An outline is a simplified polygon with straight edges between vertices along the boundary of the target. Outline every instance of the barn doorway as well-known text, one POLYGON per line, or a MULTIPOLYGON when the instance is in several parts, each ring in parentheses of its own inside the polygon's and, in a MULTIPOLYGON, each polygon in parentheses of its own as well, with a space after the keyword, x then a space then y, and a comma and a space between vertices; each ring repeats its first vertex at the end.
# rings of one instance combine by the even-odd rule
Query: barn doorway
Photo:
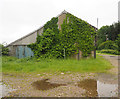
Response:
POLYGON ((34 54, 32 50, 30 50, 32 49, 26 46, 22 46, 24 45, 20 46, 17 46, 16 49, 16 57, 19 58, 30 57, 34 56, 34 54))

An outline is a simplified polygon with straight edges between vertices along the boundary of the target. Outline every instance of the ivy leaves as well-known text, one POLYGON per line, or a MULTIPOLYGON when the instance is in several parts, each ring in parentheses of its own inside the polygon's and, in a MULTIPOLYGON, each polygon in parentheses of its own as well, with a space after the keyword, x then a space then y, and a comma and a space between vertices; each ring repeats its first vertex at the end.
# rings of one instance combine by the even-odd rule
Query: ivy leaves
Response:
POLYGON ((88 56, 90 52, 94 49, 94 44, 95 30, 91 27, 93 26, 91 26, 86 22, 80 19, 79 19, 76 17, 70 14, 67 14, 67 18, 65 18, 70 20, 68 22, 64 21, 64 23, 62 25, 62 34, 66 36, 63 36, 64 39, 65 37, 65 41, 63 41, 67 43, 68 46, 69 44, 71 48, 72 49, 70 54, 72 54, 72 50, 76 50, 80 49, 82 51, 83 55, 84 56, 88 56), (67 39, 67 42, 66 41, 67 39))
POLYGON ((65 49, 66 57, 68 57, 75 53, 75 51, 79 50, 79 49, 81 50, 83 54, 82 55, 84 56, 88 56, 90 52, 94 49, 94 39, 95 31, 93 27, 91 26, 86 22, 70 14, 68 14, 67 13, 66 18, 61 26, 61 30, 58 29, 58 24, 57 26, 58 21, 58 18, 53 18, 44 25, 44 28, 42 36, 39 36, 38 34, 37 38, 36 43, 35 43, 28 46, 33 50, 35 56, 38 57, 53 57, 60 58, 64 57, 64 51, 65 49))

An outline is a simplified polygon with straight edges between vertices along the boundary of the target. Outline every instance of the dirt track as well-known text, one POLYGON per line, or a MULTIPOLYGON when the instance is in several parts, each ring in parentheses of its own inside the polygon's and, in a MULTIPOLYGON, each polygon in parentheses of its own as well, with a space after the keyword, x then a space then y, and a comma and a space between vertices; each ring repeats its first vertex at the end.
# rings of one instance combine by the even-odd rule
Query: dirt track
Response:
POLYGON ((104 56, 102 57, 106 59, 115 67, 111 69, 110 72, 110 73, 117 74, 118 74, 118 67, 120 64, 120 56, 112 55, 102 55, 100 56, 104 56))

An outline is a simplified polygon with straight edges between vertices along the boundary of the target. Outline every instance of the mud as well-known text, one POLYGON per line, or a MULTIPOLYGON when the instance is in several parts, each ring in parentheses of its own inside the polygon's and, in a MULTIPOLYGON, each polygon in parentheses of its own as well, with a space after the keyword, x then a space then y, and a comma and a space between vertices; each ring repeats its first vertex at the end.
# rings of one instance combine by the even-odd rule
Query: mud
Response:
POLYGON ((51 83, 47 81, 50 79, 42 79, 44 80, 40 80, 32 83, 32 86, 36 88, 34 89, 41 90, 47 90, 52 89, 56 87, 62 86, 66 86, 66 84, 61 84, 51 83))
POLYGON ((97 87, 97 81, 93 79, 85 79, 85 80, 78 82, 78 87, 80 87, 86 90, 85 96, 86 95, 88 97, 97 97, 98 96, 97 87))

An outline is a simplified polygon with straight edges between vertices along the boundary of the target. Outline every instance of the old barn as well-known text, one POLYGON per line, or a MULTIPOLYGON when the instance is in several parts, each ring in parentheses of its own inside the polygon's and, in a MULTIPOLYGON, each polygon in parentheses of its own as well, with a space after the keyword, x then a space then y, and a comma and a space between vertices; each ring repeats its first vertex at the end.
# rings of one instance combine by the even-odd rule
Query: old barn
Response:
MULTIPOLYGON (((18 58, 22 58, 26 57, 30 56, 28 57, 34 56, 34 54, 32 50, 28 47, 26 46, 29 44, 37 42, 36 41, 37 34, 38 35, 42 35, 43 31, 44 25, 43 26, 36 30, 31 33, 30 33, 27 35, 13 42, 6 46, 9 48, 9 54, 10 56, 14 56, 18 58)), ((58 23, 58 28, 61 29, 61 25, 63 22, 63 21, 66 17, 66 15, 68 12, 64 10, 64 11, 56 17, 58 17, 58 21, 57 25, 58 23)), ((93 25, 92 27, 94 27, 96 29, 93 25)))

